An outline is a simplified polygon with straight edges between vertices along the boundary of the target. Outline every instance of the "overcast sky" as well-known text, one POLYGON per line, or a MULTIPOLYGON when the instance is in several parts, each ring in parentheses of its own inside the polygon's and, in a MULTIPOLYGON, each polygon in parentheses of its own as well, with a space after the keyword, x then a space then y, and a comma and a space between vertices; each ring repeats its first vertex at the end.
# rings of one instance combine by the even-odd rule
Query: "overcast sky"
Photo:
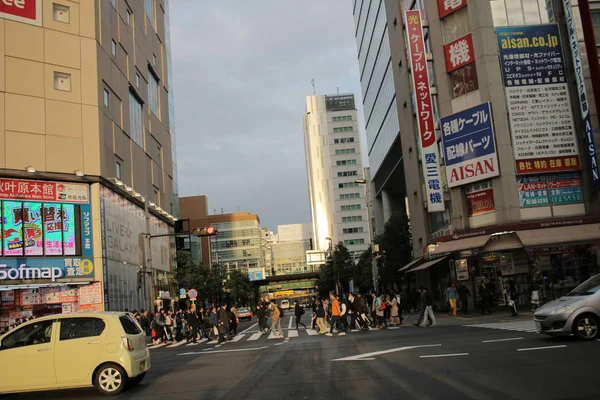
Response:
POLYGON ((315 79, 317 94, 335 94, 339 85, 340 92, 354 92, 361 102, 351 0, 219 0, 171 0, 171 37, 174 74, 175 107, 180 196, 203 194, 208 196, 209 212, 249 211, 259 214, 262 225, 274 230, 280 224, 310 222, 302 120, 305 109, 305 96, 312 94, 311 79, 315 79))

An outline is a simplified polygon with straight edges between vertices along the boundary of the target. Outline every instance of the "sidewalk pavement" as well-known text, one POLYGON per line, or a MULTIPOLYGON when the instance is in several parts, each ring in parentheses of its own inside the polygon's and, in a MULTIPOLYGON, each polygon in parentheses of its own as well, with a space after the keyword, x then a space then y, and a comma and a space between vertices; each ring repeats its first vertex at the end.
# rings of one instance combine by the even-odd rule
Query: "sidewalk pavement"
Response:
MULTIPOLYGON (((436 321, 438 326, 450 326, 504 322, 511 322, 521 320, 533 320, 533 311, 527 311, 519 312, 518 316, 512 317, 508 309, 500 307, 493 310, 491 315, 481 315, 479 309, 467 316, 457 314, 457 316, 450 316, 444 312, 435 312, 436 321)), ((404 326, 412 326, 417 323, 417 320, 420 314, 419 313, 403 314, 404 320, 402 324, 404 326)))

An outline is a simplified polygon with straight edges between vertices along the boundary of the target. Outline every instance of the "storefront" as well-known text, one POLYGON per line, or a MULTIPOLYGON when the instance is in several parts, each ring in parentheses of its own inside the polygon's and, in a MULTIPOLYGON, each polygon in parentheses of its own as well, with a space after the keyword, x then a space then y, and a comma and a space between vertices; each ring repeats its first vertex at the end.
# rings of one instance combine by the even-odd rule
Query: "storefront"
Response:
POLYGON ((56 313, 75 312, 81 310, 103 310, 102 286, 96 281, 93 254, 93 239, 89 189, 87 184, 0 178, 0 200, 2 241, 0 248, 0 328, 7 328, 26 318, 56 313))

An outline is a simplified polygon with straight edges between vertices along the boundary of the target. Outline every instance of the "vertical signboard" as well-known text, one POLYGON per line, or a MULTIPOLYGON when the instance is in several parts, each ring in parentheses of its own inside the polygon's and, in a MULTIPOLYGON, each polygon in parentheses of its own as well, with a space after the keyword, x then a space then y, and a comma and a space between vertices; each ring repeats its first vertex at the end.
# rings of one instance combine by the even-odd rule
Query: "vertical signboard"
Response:
POLYGON ((511 131, 517 174, 530 174, 579 170, 581 167, 563 56, 558 26, 553 24, 512 27, 497 27, 497 37, 511 131))
POLYGON ((467 4, 467 0, 437 0, 439 18, 441 19, 468 5, 467 4))
POLYGON ((469 33, 443 46, 446 68, 446 72, 451 72, 471 63, 475 62, 475 59, 473 46, 472 35, 469 33))
POLYGON ((592 127, 586 88, 584 78, 582 59, 581 59, 577 37, 577 32, 570 0, 563 0, 563 3, 569 36, 569 43, 571 51, 575 73, 579 101, 584 130, 584 136, 586 143, 586 149, 589 160, 592 181, 592 185, 596 188, 600 187, 600 171, 598 165, 592 127))
POLYGON ((499 175, 499 169, 496 151, 491 108, 490 103, 488 102, 448 116, 441 119, 443 145, 445 158, 448 187, 454 187, 494 177, 499 175))
POLYGON ((406 35, 408 44, 415 103, 420 140, 423 171, 426 193, 428 212, 440 212, 445 210, 439 160, 439 153, 435 131, 432 102, 423 31, 420 11, 405 11, 406 35))

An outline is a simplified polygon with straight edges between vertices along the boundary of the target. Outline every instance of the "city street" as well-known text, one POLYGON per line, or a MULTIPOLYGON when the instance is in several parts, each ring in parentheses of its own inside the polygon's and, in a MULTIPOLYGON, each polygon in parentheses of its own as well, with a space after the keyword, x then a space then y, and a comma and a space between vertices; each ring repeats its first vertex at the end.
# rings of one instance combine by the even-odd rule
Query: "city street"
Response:
MULTIPOLYGON (((600 358, 600 342, 582 342, 567 338, 549 338, 533 332, 533 321, 527 316, 514 319, 499 315, 483 321, 458 318, 441 318, 437 327, 421 328, 409 325, 389 330, 351 333, 343 337, 327 337, 311 335, 303 329, 288 329, 290 318, 287 314, 282 323, 286 339, 269 339, 267 335, 257 335, 255 325, 249 323, 236 341, 220 345, 203 343, 192 347, 184 344, 151 349, 153 368, 140 385, 127 391, 124 396, 138 399, 383 399, 597 399, 596 371, 600 358)), ((103 398, 93 389, 10 396, 10 399, 58 399, 103 398)))

